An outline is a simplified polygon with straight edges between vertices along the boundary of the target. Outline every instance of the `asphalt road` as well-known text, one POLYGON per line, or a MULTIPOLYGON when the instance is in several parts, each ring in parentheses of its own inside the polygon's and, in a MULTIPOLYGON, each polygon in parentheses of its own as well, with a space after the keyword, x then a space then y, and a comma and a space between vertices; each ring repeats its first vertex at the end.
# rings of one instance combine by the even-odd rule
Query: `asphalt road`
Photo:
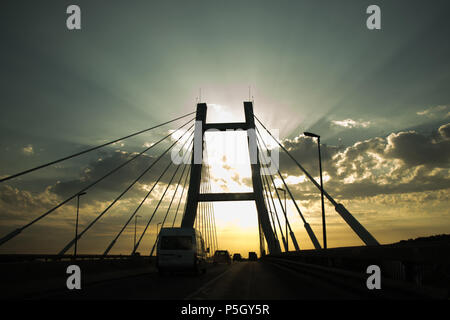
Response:
POLYGON ((211 299, 215 300, 226 299, 250 300, 255 299, 287 300, 308 299, 353 299, 358 297, 330 285, 325 282, 305 276, 280 266, 265 262, 255 261, 256 262, 247 261, 230 264, 210 265, 206 274, 197 275, 186 273, 180 273, 161 276, 155 272, 150 272, 146 274, 102 282, 85 286, 78 290, 67 290, 44 295, 38 298, 51 299, 149 299, 153 300, 184 299, 211 299))

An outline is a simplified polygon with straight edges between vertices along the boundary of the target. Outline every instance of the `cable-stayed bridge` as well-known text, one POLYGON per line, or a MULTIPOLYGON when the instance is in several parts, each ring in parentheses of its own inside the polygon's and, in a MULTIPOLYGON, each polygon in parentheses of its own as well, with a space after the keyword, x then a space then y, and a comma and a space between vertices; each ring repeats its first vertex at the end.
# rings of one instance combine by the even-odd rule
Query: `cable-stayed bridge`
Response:
MULTIPOLYGON (((67 243, 61 245, 61 250, 53 255, 24 255, 24 259, 72 259, 76 257, 88 259, 107 259, 124 258, 109 254, 126 229, 137 217, 144 204, 159 186, 166 184, 141 234, 136 237, 129 258, 135 257, 148 230, 157 224, 162 228, 170 227, 195 228, 201 232, 210 258, 219 247, 213 201, 254 201, 257 213, 260 242, 259 255, 265 258, 265 264, 244 264, 234 265, 227 271, 224 266, 214 266, 203 281, 190 283, 185 288, 192 291, 181 297, 196 298, 215 298, 232 297, 234 291, 238 298, 274 298, 267 289, 268 282, 271 286, 280 281, 288 283, 294 278, 294 283, 303 281, 302 277, 315 278, 319 286, 309 283, 309 289, 295 293, 292 287, 283 294, 275 290, 274 297, 285 298, 299 298, 315 292, 318 297, 326 291, 321 289, 330 279, 337 283, 331 292, 339 295, 339 281, 352 286, 370 297, 380 295, 374 291, 369 292, 366 286, 366 268, 373 264, 382 264, 392 279, 402 280, 417 275, 419 271, 407 269, 402 261, 388 258, 378 242, 370 233, 345 207, 331 196, 267 128, 253 112, 253 103, 247 100, 244 104, 245 122, 219 123, 207 123, 207 103, 199 103, 195 111, 163 123, 44 164, 1 178, 0 183, 5 182, 150 131, 176 124, 177 128, 138 152, 132 153, 128 159, 78 190, 48 210, 39 214, 32 220, 0 238, 0 246, 12 241, 68 203, 94 188, 102 181, 106 180, 151 150, 164 143, 169 144, 136 177, 130 177, 131 181, 103 210, 67 243), (323 194, 334 207, 336 211, 366 246, 348 250, 330 249, 324 250, 307 220, 282 173, 271 157, 272 151, 263 135, 270 137, 272 143, 276 145, 310 181, 319 193, 323 194), (211 170, 207 159, 205 131, 219 131, 240 130, 246 131, 251 171, 252 192, 213 193, 211 186, 211 170), (123 225, 117 227, 117 231, 103 251, 95 255, 76 255, 77 242, 108 214, 129 191, 149 173, 156 177, 143 198, 137 203, 123 225), (281 181, 285 191, 302 222, 314 250, 303 250, 288 219, 287 209, 275 180, 281 181), (227 277, 240 279, 236 285, 244 280, 246 274, 254 275, 255 279, 277 275, 267 281, 249 283, 250 288, 244 294, 234 287, 222 288, 222 296, 217 292, 208 296, 214 285, 227 277), (293 245, 289 251, 289 240, 293 245), (167 208, 161 205, 166 201, 167 208)), ((155 256, 158 239, 157 235, 149 251, 141 254, 142 258, 155 256)), ((406 286, 403 290, 414 296, 423 294, 420 290, 416 292, 414 288, 406 286)), ((179 282, 170 280, 175 289, 162 294, 170 298, 179 282)), ((400 295, 392 282, 390 292, 394 297, 400 295)), ((154 278, 151 287, 169 279, 154 278)), ((111 291, 110 283, 98 293, 111 291)), ((2 259, 20 259, 20 256, 9 255, 2 259)), ((125 285, 126 279, 115 283, 119 287, 125 285)), ((359 296, 354 293, 347 297, 359 296)))

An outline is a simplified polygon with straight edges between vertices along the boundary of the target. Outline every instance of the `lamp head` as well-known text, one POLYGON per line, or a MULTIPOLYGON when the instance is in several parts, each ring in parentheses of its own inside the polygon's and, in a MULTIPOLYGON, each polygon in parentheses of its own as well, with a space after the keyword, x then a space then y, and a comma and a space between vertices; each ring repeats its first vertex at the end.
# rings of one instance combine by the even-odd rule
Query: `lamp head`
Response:
POLYGON ((310 137, 314 137, 319 138, 320 136, 310 132, 304 132, 304 135, 310 137))

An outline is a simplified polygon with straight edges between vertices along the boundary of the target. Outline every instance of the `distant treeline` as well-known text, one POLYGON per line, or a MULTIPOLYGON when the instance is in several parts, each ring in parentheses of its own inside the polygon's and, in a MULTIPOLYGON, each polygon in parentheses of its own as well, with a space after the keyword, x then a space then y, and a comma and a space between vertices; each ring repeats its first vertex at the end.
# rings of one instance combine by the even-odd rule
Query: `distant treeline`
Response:
POLYGON ((439 235, 434 235, 426 237, 419 237, 415 239, 402 240, 399 242, 393 244, 406 244, 420 242, 425 242, 444 241, 450 241, 450 234, 441 234, 439 235))

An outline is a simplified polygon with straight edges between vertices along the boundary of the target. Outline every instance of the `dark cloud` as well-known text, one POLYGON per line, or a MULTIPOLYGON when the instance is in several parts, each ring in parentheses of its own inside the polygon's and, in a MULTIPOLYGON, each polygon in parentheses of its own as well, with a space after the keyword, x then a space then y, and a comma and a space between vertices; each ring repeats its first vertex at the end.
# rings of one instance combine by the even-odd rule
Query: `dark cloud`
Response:
MULTIPOLYGON (((60 182, 51 187, 51 191, 63 198, 70 196, 97 180, 134 156, 135 154, 122 151, 116 151, 114 152, 106 152, 100 157, 90 162, 78 179, 69 180, 60 182)), ((88 192, 94 192, 97 200, 110 199, 112 194, 118 194, 124 190, 157 159, 157 156, 144 155, 138 157, 94 186, 88 192)), ((159 176, 171 161, 170 151, 154 165, 138 182, 141 185, 153 185, 159 176)), ((167 184, 176 169, 175 165, 169 168, 160 181, 167 184)), ((133 186, 133 191, 140 195, 145 192, 133 186)), ((176 182, 182 171, 182 167, 179 167, 175 180, 176 182)))
POLYGON ((450 139, 445 135, 449 133, 449 123, 445 126, 442 126, 438 131, 441 135, 442 140, 437 142, 433 141, 432 138, 423 135, 413 131, 405 132, 401 132, 397 134, 391 134, 387 139, 388 145, 386 146, 385 155, 389 158, 402 160, 406 165, 411 166, 424 165, 445 168, 449 166, 450 146, 450 139))
MULTIPOLYGON (((350 199, 388 194, 398 194, 442 190, 450 188, 450 175, 448 166, 450 154, 449 123, 435 130, 435 135, 426 135, 413 131, 393 133, 384 138, 378 137, 359 142, 347 147, 339 147, 327 145, 322 145, 323 165, 326 178, 325 189, 338 200, 350 199)), ((130 158, 133 154, 122 151, 102 152, 100 157, 90 162, 77 179, 63 181, 47 187, 44 192, 31 192, 27 190, 4 185, 0 189, 0 203, 5 215, 12 217, 22 215, 28 212, 39 212, 52 207, 60 201, 75 193, 130 158)), ((150 155, 142 155, 87 192, 83 205, 93 201, 105 204, 109 203, 152 163, 157 159, 150 155)), ((317 143, 311 139, 301 136, 283 142, 292 155, 314 176, 318 176, 317 153, 317 143)), ((144 185, 151 186, 170 160, 170 155, 166 156, 147 174, 139 182, 123 199, 128 201, 127 211, 145 195, 144 185)), ((297 200, 308 201, 318 198, 318 190, 309 182, 290 183, 288 178, 288 183, 297 200)), ((294 163, 280 152, 281 171, 286 176, 299 176, 303 174, 294 163)), ((162 185, 156 190, 157 196, 161 195, 173 172, 174 167, 165 174, 162 185)), ((237 173, 232 176, 233 181, 251 187, 251 178, 242 178, 237 173)), ((227 181, 222 178, 212 178, 227 192, 227 181)), ((177 182, 182 170, 181 166, 174 181, 177 182)))
POLYGON ((50 208, 57 204, 58 198, 51 192, 49 187, 43 193, 35 193, 25 190, 20 190, 9 185, 2 185, 0 188, 0 206, 2 209, 2 219, 22 219, 28 216, 32 217, 34 213, 38 211, 42 211, 50 208))
MULTIPOLYGON (((377 137, 356 143, 346 148, 341 148, 323 145, 323 169, 329 179, 325 184, 325 188, 330 194, 338 199, 350 199, 360 197, 369 197, 384 194, 395 194, 430 191, 450 188, 450 174, 449 170, 450 156, 450 144, 449 133, 450 123, 437 128, 438 136, 426 135, 413 131, 393 133, 385 138, 377 137)), ((282 142, 286 147, 313 176, 318 176, 317 161, 317 146, 304 136, 282 142)), ((290 186, 295 194, 299 199, 306 200, 314 198, 315 188, 309 181, 290 186)), ((285 156, 280 159, 283 174, 297 176, 303 175, 296 166, 287 164, 287 161, 293 162, 285 156)))
MULTIPOLYGON (((318 157, 318 151, 317 142, 309 137, 300 136, 293 139, 287 139, 282 142, 284 146, 295 159, 309 172, 314 175, 314 174, 319 172, 318 157)), ((322 167, 329 167, 332 163, 332 157, 343 148, 323 144, 321 147, 322 167)), ((297 176, 300 171, 296 165, 286 153, 280 150, 280 171, 285 172, 295 172, 297 176)))
POLYGON ((443 125, 438 129, 439 134, 444 138, 448 140, 449 138, 450 140, 450 123, 443 125))

